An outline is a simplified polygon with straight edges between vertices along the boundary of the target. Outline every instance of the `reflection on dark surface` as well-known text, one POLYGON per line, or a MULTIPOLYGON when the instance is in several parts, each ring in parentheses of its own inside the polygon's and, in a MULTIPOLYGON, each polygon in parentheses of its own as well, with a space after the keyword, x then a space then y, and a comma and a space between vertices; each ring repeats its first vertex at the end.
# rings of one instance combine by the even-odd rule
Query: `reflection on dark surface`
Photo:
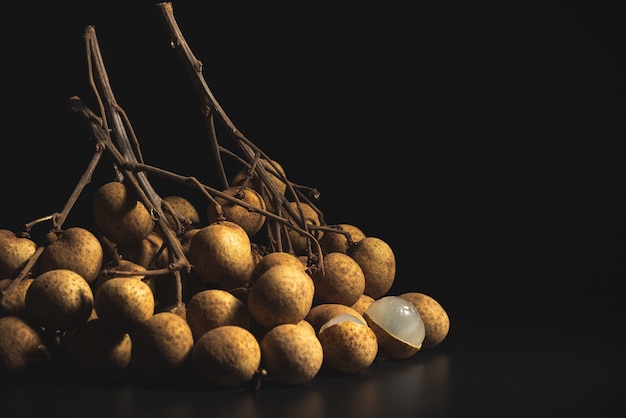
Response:
POLYGON ((450 334, 441 345, 429 351, 419 352, 409 359, 397 361, 379 359, 363 373, 352 376, 340 376, 321 373, 307 385, 287 388, 266 378, 258 391, 244 389, 215 389, 184 380, 148 386, 138 386, 125 381, 91 382, 59 372, 42 373, 19 381, 0 383, 0 418, 35 417, 62 414, 64 418, 77 417, 155 418, 218 417, 369 418, 382 417, 401 418, 470 417, 621 417, 626 412, 621 399, 624 393, 620 380, 624 370, 623 348, 624 338, 617 329, 595 322, 570 321, 566 318, 530 320, 522 316, 493 316, 472 313, 454 316, 450 334))
POLYGON ((40 416, 54 411, 63 412, 64 416, 95 416, 123 418, 132 418, 140 416, 161 417, 254 417, 279 416, 304 418, 357 416, 367 418, 386 416, 395 417, 413 416, 416 411, 444 413, 448 403, 449 357, 432 351, 420 353, 410 359, 399 361, 388 361, 381 359, 362 374, 351 376, 328 375, 323 372, 307 385, 291 387, 275 384, 268 379, 262 382, 261 388, 257 392, 246 389, 225 390, 187 384, 144 387, 138 387, 125 383, 97 383, 68 381, 65 376, 42 375, 40 379, 14 384, 3 384, 0 414, 3 418, 40 416))

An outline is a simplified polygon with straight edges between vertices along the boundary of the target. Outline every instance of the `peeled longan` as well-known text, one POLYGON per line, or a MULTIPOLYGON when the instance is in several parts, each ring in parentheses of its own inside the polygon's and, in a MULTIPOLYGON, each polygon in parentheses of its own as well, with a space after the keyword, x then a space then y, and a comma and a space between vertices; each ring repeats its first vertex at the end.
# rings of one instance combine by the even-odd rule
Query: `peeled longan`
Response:
POLYGON ((317 374, 322 366, 323 358, 323 348, 315 333, 309 327, 298 324, 282 324, 276 326, 267 332, 260 341, 263 365, 267 372, 268 376, 277 381, 289 385, 300 385, 310 382, 317 374))
POLYGON ((347 254, 355 260, 360 266, 365 276, 365 286, 364 293, 375 299, 382 297, 389 291, 395 279, 396 271, 396 260, 395 255, 389 244, 377 237, 365 237, 347 250, 347 254))
POLYGON ((296 323, 304 319, 311 308, 315 290, 313 280, 303 269, 290 265, 276 265, 259 276, 250 288, 247 299, 248 307, 252 318, 265 327, 272 327, 285 323, 296 323))
POLYGON ((227 387, 236 387, 244 385, 251 381, 259 370, 261 359, 261 351, 258 341, 250 331, 237 325, 224 325, 212 329, 203 334, 195 344, 192 350, 192 367, 195 373, 203 379, 218 386, 227 387))
POLYGON ((398 295, 408 300, 416 307, 424 323, 425 331, 425 336, 422 345, 422 349, 429 349, 434 347, 441 343, 447 336, 450 328, 450 320, 446 311, 440 303, 432 297, 423 293, 417 292, 408 292, 398 295))
POLYGON ((350 306, 358 301, 365 289, 365 276, 358 262, 344 253, 338 252, 332 252, 323 257, 323 269, 315 269, 311 275, 314 281, 315 287, 315 303, 338 303, 350 306))

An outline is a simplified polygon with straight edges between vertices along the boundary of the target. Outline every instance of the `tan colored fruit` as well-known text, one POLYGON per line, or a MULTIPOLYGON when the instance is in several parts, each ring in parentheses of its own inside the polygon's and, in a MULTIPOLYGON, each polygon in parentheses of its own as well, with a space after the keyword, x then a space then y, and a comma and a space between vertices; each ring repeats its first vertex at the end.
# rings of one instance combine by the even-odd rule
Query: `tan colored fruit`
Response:
POLYGON ((39 264, 40 272, 58 269, 66 269, 74 271, 83 277, 88 283, 92 283, 96 278, 101 270, 104 258, 104 251, 100 241, 92 232, 82 227, 70 227, 56 235, 54 240, 48 244, 42 253, 39 259, 39 264))
POLYGON ((108 262, 103 267, 98 276, 91 284, 95 296, 99 288, 104 282, 113 278, 120 277, 129 279, 144 280, 152 289, 152 281, 146 278, 145 274, 140 273, 146 271, 145 267, 129 260, 123 259, 108 262), (139 274, 130 276, 113 274, 110 273, 111 270, 129 272, 136 272, 139 274))
POLYGON ((349 314, 354 316, 365 322, 365 320, 361 314, 351 307, 346 305, 335 303, 327 303, 313 306, 304 319, 312 325, 317 334, 323 325, 333 318, 342 314, 349 314))
POLYGON ((95 223, 100 231, 112 242, 119 245, 128 245, 137 243, 149 235, 155 226, 155 222, 149 211, 144 205, 124 183, 117 181, 112 181, 102 185, 93 196, 92 209, 95 223))
POLYGON ((245 285, 249 282, 255 266, 255 262, 249 237, 242 227, 233 222, 227 221, 221 221, 204 227, 193 236, 189 248, 189 258, 197 275, 206 283, 215 283, 218 287, 228 290, 245 285))
POLYGON ((134 376, 143 379, 147 379, 170 376, 182 371, 188 367, 190 363, 192 350, 194 346, 193 336, 188 324, 181 316, 170 312, 158 312, 145 321, 136 329, 130 333, 131 339, 131 359, 129 367, 134 376))
POLYGON ((129 365, 131 354, 131 341, 128 333, 113 331, 98 319, 92 319, 77 329, 64 333, 61 339, 61 347, 72 369, 80 372, 98 375, 113 375, 123 371, 129 365))
POLYGON ((375 299, 368 295, 364 294, 362 294, 358 301, 352 305, 350 306, 362 315, 369 306, 370 305, 375 301, 375 299))
POLYGON ((270 268, 277 265, 291 265, 297 268, 301 268, 305 272, 305 266, 300 259, 291 253, 277 251, 263 255, 257 263, 253 272, 251 282, 253 282, 262 274, 270 268))
MULTIPOLYGON (((283 168, 279 163, 274 160, 270 160, 271 162, 263 158, 260 162, 265 169, 271 182, 276 186, 278 191, 282 194, 286 193, 287 186, 285 182, 280 178, 286 176, 283 168)), ((273 196, 273 193, 269 192, 268 186, 263 183, 255 171, 252 175, 251 180, 247 186, 252 188, 263 195, 273 196)), ((237 173, 233 178, 231 182, 232 186, 241 186, 247 178, 248 171, 245 167, 237 173)), ((268 208, 273 207, 273 202, 266 202, 268 208)))
POLYGON ((191 241, 193 237, 196 233, 200 231, 201 228, 193 228, 188 230, 181 236, 180 240, 181 246, 185 255, 188 256, 189 254, 189 249, 191 241))
POLYGON ((425 332, 424 324, 419 313, 413 304, 404 298, 393 295, 378 299, 368 307, 363 316, 376 335, 380 351, 386 358, 394 360, 409 358, 421 350, 425 332))
POLYGON ((330 231, 326 231, 320 240, 320 245, 325 253, 337 252, 346 253, 349 244, 345 232, 349 233, 353 244, 366 237, 364 232, 359 228, 351 224, 342 223, 337 225, 337 229, 343 231, 341 232, 334 233, 330 231))
POLYGON ((239 387, 249 383, 258 373, 261 360, 261 350, 257 340, 249 330, 236 325, 224 325, 212 329, 203 334, 194 345, 192 353, 192 367, 195 373, 205 381, 220 387, 239 387))
POLYGON ((252 318, 260 324, 269 328, 285 323, 297 323, 305 318, 311 307, 315 290, 313 281, 309 275, 300 268, 289 265, 277 265, 262 273, 250 288, 247 299, 248 307, 252 318))
POLYGON ((25 301, 27 289, 34 280, 32 277, 22 278, 10 292, 6 291, 14 281, 14 279, 6 279, 0 280, 0 292, 2 292, 2 298, 0 308, 0 316, 14 315, 17 316, 24 316, 26 313, 25 301))
POLYGON ((450 320, 446 311, 440 303, 432 297, 423 293, 417 292, 409 292, 398 295, 408 300, 417 308, 424 323, 425 329, 425 337, 422 345, 422 349, 430 349, 440 344, 447 337, 450 327, 450 320))
POLYGON ((41 365, 51 359, 51 354, 42 336, 42 330, 37 326, 18 316, 9 315, 9 316, 0 317, 0 379, 7 377, 14 377, 30 369, 41 365))
MULTIPOLYGON (((265 223, 266 217, 262 213, 251 211, 244 207, 228 200, 222 197, 216 196, 215 199, 221 206, 226 220, 236 223, 242 227, 250 237, 258 233, 265 223)), ((222 191, 228 195, 234 197, 258 209, 265 210, 267 209, 265 202, 259 193, 252 188, 236 186, 232 186, 222 191)), ((211 223, 218 221, 218 214, 215 205, 209 204, 206 211, 208 222, 211 223)))
POLYGON ((133 262, 147 268, 163 268, 167 266, 169 256, 167 247, 164 247, 164 239, 157 233, 153 231, 149 233, 146 237, 138 242, 130 244, 117 246, 117 250, 122 258, 133 262))
POLYGON ((144 281, 131 278, 121 277, 114 277, 102 283, 95 294, 95 309, 98 317, 105 325, 118 332, 130 332, 136 329, 154 315, 155 303, 154 295, 150 287, 144 281))
MULTIPOLYGON (((321 226, 319 215, 311 205, 305 202, 300 202, 299 204, 302 211, 301 215, 298 208, 298 203, 294 202, 288 202, 297 215, 297 218, 292 218, 295 225, 302 227, 303 222, 308 226, 321 226)), ((295 254, 300 255, 305 254, 307 250, 307 244, 310 239, 308 236, 304 235, 292 228, 288 228, 287 233, 295 254)), ((312 229, 308 231, 315 239, 319 240, 323 237, 324 233, 322 230, 316 229, 312 229)))
POLYGON ((57 269, 44 272, 35 278, 28 288, 25 297, 25 306, 27 314, 48 331, 64 331, 76 328, 88 321, 94 306, 94 296, 91 288, 84 278, 74 271, 66 269, 57 269))
POLYGON ((186 305, 186 318, 196 341, 206 332, 214 328, 225 325, 236 325, 248 329, 250 325, 250 315, 247 306, 239 299, 232 294, 224 290, 218 289, 210 289, 196 293, 189 301, 186 305))
MULTIPOLYGON (((197 227, 200 222, 199 214, 195 206, 187 199, 181 196, 175 195, 171 195, 163 198, 164 201, 168 203, 177 214, 178 216, 183 218, 181 225, 183 228, 183 232, 197 227)), ((176 231, 176 224, 173 217, 170 213, 166 212, 165 215, 170 226, 176 231)))
POLYGON ((365 288, 364 293, 375 299, 381 298, 389 291, 395 279, 396 271, 396 260, 395 255, 389 244, 377 237, 365 237, 347 250, 347 254, 355 260, 360 266, 365 276, 365 288))
POLYGON ((315 303, 337 303, 349 306, 357 302, 364 291, 365 287, 365 276, 358 262, 344 253, 338 252, 332 252, 323 257, 323 269, 314 269, 311 275, 314 281, 315 287, 315 303))
POLYGON ((355 374, 360 373, 367 369, 375 360, 378 352, 378 341, 375 333, 362 318, 349 314, 342 314, 333 318, 321 327, 318 336, 323 348, 323 367, 328 370, 345 374, 355 374))
POLYGON ((311 329, 297 324, 282 324, 274 327, 265 334, 260 342, 262 357, 262 363, 269 377, 281 383, 288 385, 302 385, 311 381, 317 374, 322 366, 323 358, 323 351, 321 343, 311 329))
POLYGON ((15 278, 21 271, 24 266, 37 250, 37 244, 29 238, 21 237, 17 236, 14 232, 4 229, 0 229, 0 278, 15 278))

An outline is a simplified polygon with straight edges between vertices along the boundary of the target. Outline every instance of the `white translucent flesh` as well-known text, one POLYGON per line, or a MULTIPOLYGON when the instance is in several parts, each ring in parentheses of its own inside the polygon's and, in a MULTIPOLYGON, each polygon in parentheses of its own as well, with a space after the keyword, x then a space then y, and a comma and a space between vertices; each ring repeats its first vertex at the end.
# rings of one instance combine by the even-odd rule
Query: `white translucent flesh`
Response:
POLYGON ((351 314, 341 314, 334 317, 321 326, 319 332, 320 333, 325 329, 331 326, 342 322, 349 321, 357 323, 357 324, 365 326, 366 324, 359 318, 351 314))
POLYGON ((374 322, 395 337, 413 346, 420 347, 425 337, 425 329, 423 321, 419 313, 413 304, 404 298, 397 296, 385 296, 375 301, 369 306, 365 312, 374 322))

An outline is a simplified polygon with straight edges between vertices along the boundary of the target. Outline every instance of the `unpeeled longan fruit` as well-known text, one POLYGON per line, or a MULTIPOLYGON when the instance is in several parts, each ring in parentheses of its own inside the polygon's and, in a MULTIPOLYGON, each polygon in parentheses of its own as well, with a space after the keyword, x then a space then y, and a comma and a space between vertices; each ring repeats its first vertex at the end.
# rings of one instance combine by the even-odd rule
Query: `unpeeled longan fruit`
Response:
POLYGON ((446 311, 440 303, 432 297, 426 294, 419 292, 407 292, 399 295, 399 296, 408 300, 416 307, 424 323, 425 331, 425 336, 422 345, 422 349, 430 349, 440 344, 447 337, 450 327, 450 320, 446 311))
POLYGON ((282 324, 276 326, 267 332, 260 341, 262 357, 262 363, 269 377, 281 383, 288 385, 301 385, 309 382, 318 374, 323 362, 323 348, 314 331, 310 326, 299 324, 282 324))
POLYGON ((202 379, 217 386, 226 387, 236 387, 245 385, 253 379, 259 370, 261 359, 261 351, 258 340, 251 332, 244 328, 236 325, 224 325, 212 329, 204 333, 194 344, 191 357, 193 371, 202 379))

